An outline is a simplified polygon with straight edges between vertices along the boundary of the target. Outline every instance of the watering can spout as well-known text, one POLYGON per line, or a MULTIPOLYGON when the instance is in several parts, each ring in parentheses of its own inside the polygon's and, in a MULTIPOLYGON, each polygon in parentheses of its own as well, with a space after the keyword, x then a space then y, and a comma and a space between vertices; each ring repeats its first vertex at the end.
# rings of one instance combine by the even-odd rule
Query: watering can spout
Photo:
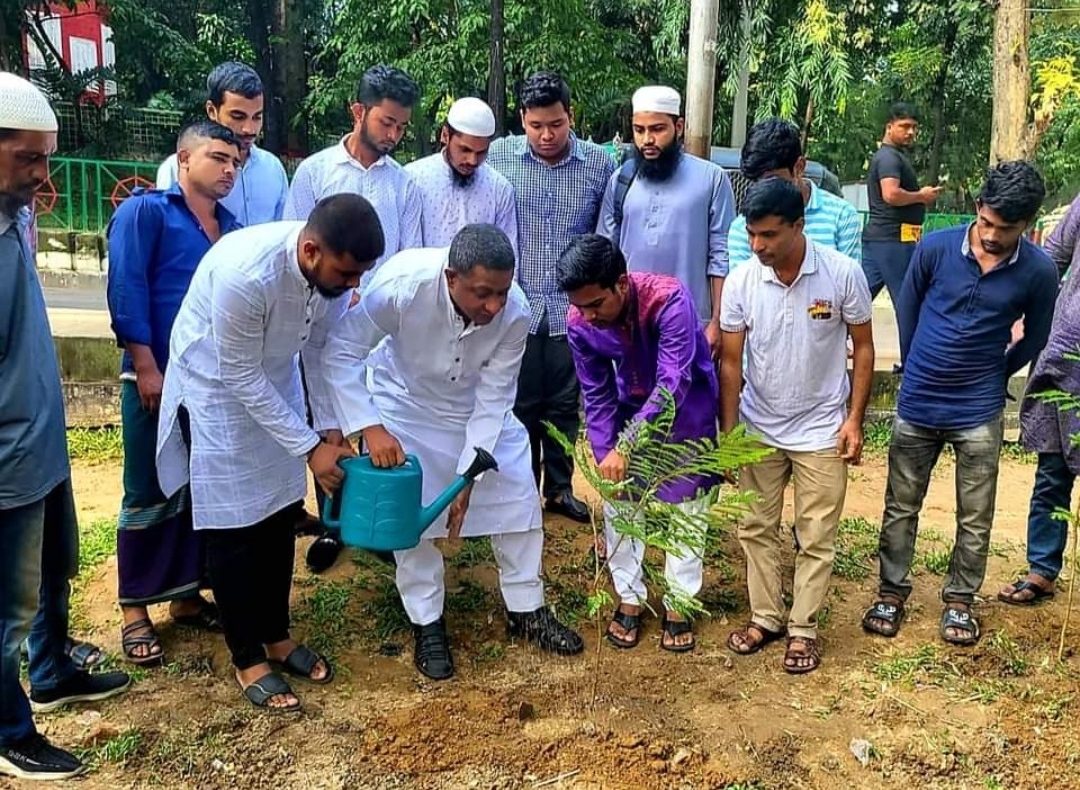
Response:
POLYGON ((497 471, 498 467, 496 460, 489 452, 479 447, 475 447, 476 456, 465 473, 456 478, 433 502, 426 507, 422 508, 419 519, 422 530, 426 530, 431 524, 451 503, 458 494, 471 482, 485 472, 491 470, 497 471))

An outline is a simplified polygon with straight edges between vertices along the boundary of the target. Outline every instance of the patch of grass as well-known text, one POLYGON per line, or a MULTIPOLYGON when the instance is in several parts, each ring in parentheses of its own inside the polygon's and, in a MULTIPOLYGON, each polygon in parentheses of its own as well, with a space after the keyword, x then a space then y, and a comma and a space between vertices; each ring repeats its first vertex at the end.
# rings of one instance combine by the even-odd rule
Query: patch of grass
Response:
POLYGON ((128 729, 100 743, 86 747, 78 747, 73 750, 78 758, 93 768, 107 763, 122 766, 139 754, 143 747, 143 735, 138 729, 128 729))
POLYGON ((1066 711, 1070 706, 1074 698, 1074 694, 1052 696, 1042 707, 1042 712, 1048 719, 1055 722, 1060 721, 1066 711))
POLYGON ((888 420, 881 420, 869 424, 864 427, 864 450, 870 455, 882 455, 887 453, 892 437, 892 422, 888 420))
POLYGON ((921 645, 912 652, 895 652, 885 657, 872 667, 872 674, 879 680, 910 685, 917 679, 928 679, 949 671, 936 645, 921 645))
POLYGON ((395 585, 393 581, 383 581, 377 587, 374 597, 364 602, 361 610, 364 617, 373 621, 369 634, 378 642, 386 641, 396 635, 409 632, 412 626, 408 618, 395 585))
POLYGON ((940 576, 944 575, 948 570, 951 561, 952 547, 937 549, 931 549, 921 554, 919 560, 919 565, 932 574, 940 576))
POLYGON ((547 587, 548 595, 552 607, 558 618, 568 626, 573 627, 588 617, 589 603, 586 586, 576 584, 566 585, 557 579, 548 580, 547 587))
POLYGON ((450 558, 450 562, 456 567, 473 567, 496 564, 490 538, 486 537, 464 538, 460 549, 450 558))
POLYGON ((964 701, 973 702, 985 705, 995 702, 1003 695, 1011 692, 1011 686, 1007 682, 995 679, 986 680, 974 677, 968 685, 967 694, 963 697, 964 701))
POLYGON ((99 428, 70 428, 67 433, 69 453, 71 459, 96 464, 123 459, 123 442, 121 428, 118 426, 99 428))
POLYGON ((349 606, 352 595, 352 589, 350 583, 339 581, 320 581, 314 589, 297 607, 296 619, 309 625, 308 645, 317 652, 330 654, 332 658, 345 643, 354 630, 350 621, 349 606))
POLYGON ((1027 451, 1020 442, 1004 441, 1001 447, 1001 456, 1008 459, 1022 464, 1033 465, 1037 463, 1038 457, 1037 453, 1027 451))
POLYGON ((116 552, 116 538, 117 524, 115 519, 100 519, 81 526, 79 538, 79 573, 91 570, 116 552))
POLYGON ((862 517, 843 518, 839 523, 836 544, 836 554, 834 562, 834 574, 848 580, 861 580, 866 578, 872 570, 872 560, 877 557, 880 527, 862 517))
POLYGON ((457 613, 471 613, 479 611, 488 606, 490 602, 489 592, 486 588, 468 579, 462 579, 459 583, 459 588, 454 592, 448 595, 446 601, 446 608, 457 613))
POLYGON ((1002 629, 997 629, 987 641, 988 652, 1000 662, 1003 672, 1008 675, 1019 677, 1026 675, 1030 670, 1030 664, 1024 650, 1002 629))

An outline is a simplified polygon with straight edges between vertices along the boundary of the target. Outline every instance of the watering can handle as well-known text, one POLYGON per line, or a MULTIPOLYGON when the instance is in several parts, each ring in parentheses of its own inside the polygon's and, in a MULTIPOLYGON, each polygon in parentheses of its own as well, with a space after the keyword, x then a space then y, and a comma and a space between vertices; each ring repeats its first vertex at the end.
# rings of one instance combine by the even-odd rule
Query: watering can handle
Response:
MULTIPOLYGON (((335 519, 332 515, 333 505, 333 496, 328 495, 325 499, 321 516, 324 525, 332 529, 337 530, 341 530, 340 514, 339 510, 339 518, 335 519)), ((410 454, 406 454, 405 459, 405 465, 419 466, 419 459, 414 455, 410 454)), ((343 489, 347 472, 346 468, 342 462, 348 459, 342 459, 338 461, 343 475, 341 486, 338 490, 339 492, 343 489)))

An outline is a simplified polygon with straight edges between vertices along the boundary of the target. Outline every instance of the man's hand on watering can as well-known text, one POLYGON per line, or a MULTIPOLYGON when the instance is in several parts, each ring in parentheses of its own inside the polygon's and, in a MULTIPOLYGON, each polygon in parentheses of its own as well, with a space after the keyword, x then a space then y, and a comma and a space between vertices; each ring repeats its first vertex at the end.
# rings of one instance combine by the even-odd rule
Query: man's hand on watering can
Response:
POLYGON ((465 515, 469 505, 473 484, 471 481, 455 498, 451 503, 448 510, 448 519, 447 523, 448 531, 448 537, 455 540, 459 537, 465 515))
POLYGON ((399 466, 405 463, 405 454, 400 442, 381 425, 376 425, 362 430, 363 441, 374 466, 384 468, 399 466))
POLYGON ((351 446, 341 446, 333 445, 324 440, 319 443, 309 455, 308 464, 320 486, 327 495, 331 495, 340 487, 343 477, 343 473, 337 462, 342 458, 353 456, 355 453, 351 446))

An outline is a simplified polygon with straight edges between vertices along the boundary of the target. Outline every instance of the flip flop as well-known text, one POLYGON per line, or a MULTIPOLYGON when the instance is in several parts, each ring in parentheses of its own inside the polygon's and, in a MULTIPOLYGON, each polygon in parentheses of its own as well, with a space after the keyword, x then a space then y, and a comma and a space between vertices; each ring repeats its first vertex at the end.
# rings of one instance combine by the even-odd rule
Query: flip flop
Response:
POLYGON ((1007 593, 1003 590, 997 596, 998 600, 1006 604, 1016 606, 1034 606, 1053 598, 1055 594, 1054 590, 1047 590, 1025 578, 1010 585, 1013 589, 1012 593, 1007 593), (1024 599, 1019 599, 1014 596, 1027 591, 1031 591, 1032 597, 1024 599))
POLYGON ((608 642, 619 649, 629 649, 637 646, 640 640, 641 624, 641 615, 626 613, 616 609, 611 621, 621 626, 626 634, 634 633, 631 641, 618 636, 609 630, 605 632, 605 637, 608 642))
POLYGON ((939 629, 940 636, 948 643, 963 646, 975 645, 981 637, 979 623, 969 610, 961 610, 947 604, 943 611, 939 629), (968 636, 950 636, 946 631, 950 628, 964 632, 968 636))
POLYGON ((661 624, 662 630, 662 636, 660 645, 661 649, 675 653, 686 653, 694 650, 696 646, 696 640, 692 639, 688 644, 678 644, 674 642, 675 638, 681 635, 688 633, 693 634, 692 622, 685 620, 676 621, 667 619, 666 612, 661 624), (663 638, 664 634, 672 639, 670 644, 665 643, 663 638))
POLYGON ((240 685, 244 696, 253 706, 262 710, 273 713, 286 714, 298 713, 302 711, 302 705, 298 700, 295 705, 283 706, 275 706, 270 704, 270 700, 276 695, 293 694, 291 687, 280 675, 270 672, 245 687, 237 680, 238 685, 240 685))
POLYGON ((318 685, 324 685, 330 683, 334 677, 334 670, 329 660, 324 656, 313 651, 305 645, 299 645, 282 661, 271 660, 270 664, 279 666, 288 674, 318 685), (314 669, 321 660, 327 668, 327 675, 320 679, 316 679, 311 676, 314 669))
POLYGON ((904 602, 881 599, 876 601, 864 614, 861 621, 862 628, 867 632, 890 638, 895 637, 898 633, 905 614, 905 607, 904 602), (880 625, 876 621, 887 622, 887 626, 880 625))

